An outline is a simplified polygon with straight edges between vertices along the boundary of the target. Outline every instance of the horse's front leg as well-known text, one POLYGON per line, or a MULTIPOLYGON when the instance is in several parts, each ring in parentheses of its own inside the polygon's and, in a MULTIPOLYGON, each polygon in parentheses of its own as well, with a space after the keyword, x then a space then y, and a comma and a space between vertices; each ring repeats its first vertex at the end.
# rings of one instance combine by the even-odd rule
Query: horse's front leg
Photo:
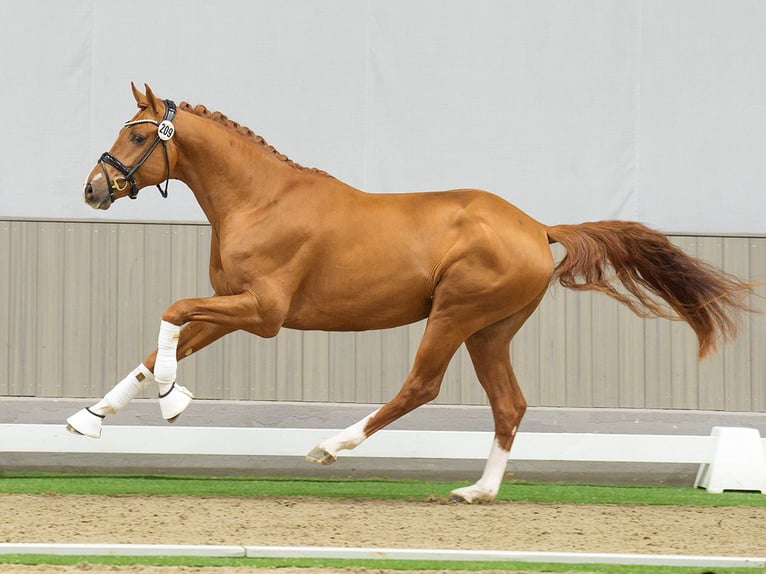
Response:
MULTIPOLYGON (((155 380, 153 373, 157 351, 154 351, 144 362, 140 364, 115 386, 97 403, 90 407, 82 409, 67 419, 67 428, 72 432, 95 438, 100 437, 103 419, 108 415, 114 414, 123 408, 134 398, 142 393, 147 383, 155 380)), ((233 330, 224 326, 210 323, 191 322, 181 331, 176 350, 176 358, 179 360, 208 345, 233 330)), ((184 401, 173 401, 180 403, 184 401)), ((186 403, 187 407, 190 399, 186 403)))
POLYGON ((193 397, 187 388, 175 384, 178 358, 178 345, 183 326, 190 321, 201 322, 215 325, 227 332, 239 329, 244 329, 262 336, 273 336, 278 332, 284 320, 284 314, 279 311, 279 307, 272 305, 266 306, 250 291, 235 295, 180 300, 169 307, 163 314, 160 326, 157 349, 154 358, 153 375, 159 386, 162 417, 171 422, 189 405, 193 397))

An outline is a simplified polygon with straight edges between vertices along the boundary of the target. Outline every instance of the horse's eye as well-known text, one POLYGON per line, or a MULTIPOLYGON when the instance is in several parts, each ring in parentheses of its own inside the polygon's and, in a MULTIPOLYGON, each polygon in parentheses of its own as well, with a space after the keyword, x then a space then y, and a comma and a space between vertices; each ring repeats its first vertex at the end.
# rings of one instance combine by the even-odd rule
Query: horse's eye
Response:
POLYGON ((138 144, 143 144, 146 140, 145 136, 139 133, 135 132, 131 134, 130 139, 133 143, 138 144))

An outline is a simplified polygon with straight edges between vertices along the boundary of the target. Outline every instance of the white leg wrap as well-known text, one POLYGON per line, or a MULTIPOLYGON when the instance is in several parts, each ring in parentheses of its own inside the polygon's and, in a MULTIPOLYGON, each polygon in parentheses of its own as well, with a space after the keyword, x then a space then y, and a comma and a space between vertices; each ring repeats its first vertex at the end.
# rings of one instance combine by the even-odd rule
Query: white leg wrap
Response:
POLYGON ((67 429, 72 432, 99 439, 101 433, 102 422, 106 415, 113 414, 120 410, 134 398, 142 392, 147 382, 153 378, 151 373, 145 365, 141 364, 110 390, 103 399, 91 407, 82 409, 67 419, 67 429))
POLYGON ((161 321, 158 339, 158 348, 154 371, 154 377, 160 386, 160 392, 164 393, 176 379, 177 369, 177 364, 176 353, 181 327, 163 320, 161 321))
POLYGON ((468 487, 460 488, 452 491, 452 497, 469 503, 476 502, 486 502, 494 500, 498 492, 503 479, 509 458, 509 451, 502 448, 495 438, 482 476, 477 483, 468 487))
POLYGON ((123 408, 134 398, 143 392, 144 388, 148 381, 153 380, 153 375, 146 366, 142 363, 114 387, 105 395, 104 400, 112 409, 112 413, 103 412, 99 409, 101 402, 90 409, 98 414, 111 414, 117 412, 123 408))

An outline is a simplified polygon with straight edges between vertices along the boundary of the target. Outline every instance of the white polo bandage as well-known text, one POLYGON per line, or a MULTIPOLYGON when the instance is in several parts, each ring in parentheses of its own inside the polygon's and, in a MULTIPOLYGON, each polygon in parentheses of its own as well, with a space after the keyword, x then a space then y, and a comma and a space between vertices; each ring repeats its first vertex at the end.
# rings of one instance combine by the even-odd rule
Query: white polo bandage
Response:
POLYGON ((181 328, 182 327, 162 320, 160 326, 158 338, 157 353, 154 371, 154 379, 161 385, 170 385, 176 380, 177 370, 177 361, 176 354, 181 328))
POLYGON ((142 363, 110 390, 98 404, 90 409, 98 415, 104 415, 116 413, 123 408, 134 398, 142 393, 147 382, 152 379, 152 372, 142 363))

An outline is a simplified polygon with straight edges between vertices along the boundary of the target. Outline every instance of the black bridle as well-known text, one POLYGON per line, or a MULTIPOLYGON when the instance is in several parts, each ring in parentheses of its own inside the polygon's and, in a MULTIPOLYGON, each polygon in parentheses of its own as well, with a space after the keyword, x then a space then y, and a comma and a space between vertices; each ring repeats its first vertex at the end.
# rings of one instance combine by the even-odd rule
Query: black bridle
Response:
POLYGON ((158 182, 156 185, 163 198, 167 198, 167 190, 170 177, 170 169, 168 153, 166 143, 174 134, 174 127, 172 121, 176 112, 176 104, 170 100, 164 100, 166 108, 162 122, 151 119, 143 119, 125 122, 124 127, 147 123, 157 125, 157 134, 153 142, 136 163, 133 167, 126 166, 109 152, 104 152, 99 159, 100 164, 108 185, 111 200, 114 201, 114 193, 123 191, 129 186, 128 196, 133 200, 137 197, 139 190, 135 178, 135 174, 147 160, 161 142, 164 149, 166 162, 166 177, 164 191, 158 182), (109 177, 106 163, 119 171, 122 175, 112 182, 109 177))

